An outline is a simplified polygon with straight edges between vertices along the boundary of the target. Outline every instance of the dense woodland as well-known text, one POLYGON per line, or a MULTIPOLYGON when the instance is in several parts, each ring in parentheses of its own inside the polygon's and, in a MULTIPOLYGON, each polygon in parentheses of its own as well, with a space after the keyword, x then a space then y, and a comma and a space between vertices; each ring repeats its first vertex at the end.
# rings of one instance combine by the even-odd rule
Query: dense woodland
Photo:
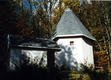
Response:
POLYGON ((23 0, 9 0, 9 2, 1 2, 0 5, 0 69, 3 70, 5 69, 7 57, 7 34, 13 34, 27 36, 31 36, 41 38, 39 37, 46 38, 50 38, 52 33, 54 30, 56 26, 56 25, 60 19, 60 18, 64 11, 67 7, 71 8, 77 16, 86 27, 96 39, 93 46, 94 46, 95 63, 98 63, 95 65, 100 66, 107 66, 107 64, 110 64, 111 50, 111 8, 111 2, 109 1, 91 1, 89 4, 87 1, 77 0, 59 0, 61 1, 55 0, 34 0, 25 0, 26 2, 23 0))

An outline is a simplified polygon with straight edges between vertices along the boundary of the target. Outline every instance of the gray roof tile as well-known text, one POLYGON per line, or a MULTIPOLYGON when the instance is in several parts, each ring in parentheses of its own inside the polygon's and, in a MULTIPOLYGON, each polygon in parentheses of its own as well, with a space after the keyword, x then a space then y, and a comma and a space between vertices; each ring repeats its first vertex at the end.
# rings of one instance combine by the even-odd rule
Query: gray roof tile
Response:
POLYGON ((53 41, 49 39, 37 38, 35 38, 27 36, 13 35, 9 35, 7 36, 8 42, 10 47, 17 48, 27 49, 32 50, 30 49, 35 50, 51 50, 60 51, 60 47, 53 41))
POLYGON ((73 11, 68 8, 67 8, 63 14, 60 20, 57 25, 55 30, 52 36, 52 39, 54 39, 58 37, 75 36, 84 36, 92 40, 96 40, 95 39, 91 34, 81 22, 74 13, 73 11))

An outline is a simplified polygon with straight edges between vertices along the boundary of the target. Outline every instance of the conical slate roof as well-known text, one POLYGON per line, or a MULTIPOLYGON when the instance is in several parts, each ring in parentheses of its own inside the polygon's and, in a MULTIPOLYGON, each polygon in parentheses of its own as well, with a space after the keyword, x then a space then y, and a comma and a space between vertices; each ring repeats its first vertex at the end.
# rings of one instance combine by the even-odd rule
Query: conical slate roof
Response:
POLYGON ((68 8, 67 8, 63 14, 60 20, 57 25, 55 30, 52 36, 52 40, 53 39, 60 37, 67 37, 80 36, 84 36, 92 40, 96 40, 95 39, 91 34, 85 27, 77 17, 74 13, 73 11, 68 8))

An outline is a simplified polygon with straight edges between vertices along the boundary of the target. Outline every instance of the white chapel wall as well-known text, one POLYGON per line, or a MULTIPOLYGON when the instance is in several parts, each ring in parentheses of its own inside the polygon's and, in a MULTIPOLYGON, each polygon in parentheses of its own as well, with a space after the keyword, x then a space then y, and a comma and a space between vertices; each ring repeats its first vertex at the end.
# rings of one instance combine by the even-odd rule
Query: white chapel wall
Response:
POLYGON ((91 40, 90 42, 89 39, 82 39, 83 54, 84 62, 85 63, 94 65, 94 61, 93 52, 93 48, 91 40))
POLYGON ((82 63, 83 61, 83 51, 82 47, 83 49, 82 44, 82 38, 60 38, 62 39, 58 39, 57 43, 61 48, 62 50, 60 52, 56 52, 55 57, 56 61, 55 59, 57 65, 58 64, 60 66, 64 64, 67 64, 65 65, 73 69, 79 69, 81 61, 82 63), (74 41, 74 45, 70 45, 70 41, 74 41))
POLYGON ((43 60, 41 65, 39 66, 45 67, 47 64, 47 58, 46 54, 47 56, 47 51, 40 51, 32 50, 28 50, 14 49, 10 49, 10 53, 9 62, 9 70, 15 70, 17 65, 17 67, 21 66, 19 65, 22 64, 22 58, 24 54, 29 60, 29 64, 32 63, 37 64, 37 66, 40 62, 42 57, 43 57, 43 60))

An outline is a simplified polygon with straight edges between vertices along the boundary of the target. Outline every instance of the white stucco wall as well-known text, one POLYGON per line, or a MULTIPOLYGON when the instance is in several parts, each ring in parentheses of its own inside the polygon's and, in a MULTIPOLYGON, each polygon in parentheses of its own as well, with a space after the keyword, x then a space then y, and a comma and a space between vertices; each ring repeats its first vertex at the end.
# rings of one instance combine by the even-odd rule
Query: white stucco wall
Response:
POLYGON ((17 66, 20 66, 21 61, 20 60, 21 56, 20 52, 21 54, 21 50, 13 49, 15 50, 11 49, 10 50, 9 61, 9 65, 8 69, 11 70, 15 70, 17 64, 17 66), (19 53, 19 54, 18 55, 18 53, 19 53))
POLYGON ((9 70, 15 70, 16 66, 18 66, 19 67, 22 62, 22 59, 23 55, 27 56, 27 57, 29 60, 29 65, 30 63, 39 64, 40 62, 42 57, 44 57, 41 65, 39 66, 45 67, 47 64, 47 55, 46 57, 47 53, 46 55, 47 51, 42 51, 28 50, 14 49, 10 49, 10 53, 9 62, 9 70))
POLYGON ((56 65, 57 63, 60 67, 63 63, 64 64, 69 67, 73 69, 80 69, 78 67, 80 66, 79 63, 83 62, 83 54, 82 43, 82 39, 80 38, 61 38, 63 39, 58 39, 57 44, 60 46, 62 50, 60 52, 56 52, 55 56, 56 55, 55 57, 56 61, 56 65), (74 45, 72 46, 70 45, 70 41, 74 41, 74 45))
POLYGON ((88 63, 86 64, 90 64, 94 65, 94 61, 93 52, 93 46, 91 44, 93 43, 87 39, 82 39, 82 43, 83 55, 84 62, 88 63))
POLYGON ((83 63, 83 65, 86 59, 87 61, 88 62, 94 64, 93 57, 93 53, 92 46, 87 43, 81 38, 61 38, 59 39, 58 39, 57 43, 61 48, 62 50, 60 52, 56 52, 55 56, 56 62, 55 60, 56 64, 58 64, 60 66, 64 64, 70 68, 73 69, 77 69, 77 70, 81 69, 80 64, 83 63), (74 45, 72 46, 70 46, 70 41, 74 41, 74 45))

